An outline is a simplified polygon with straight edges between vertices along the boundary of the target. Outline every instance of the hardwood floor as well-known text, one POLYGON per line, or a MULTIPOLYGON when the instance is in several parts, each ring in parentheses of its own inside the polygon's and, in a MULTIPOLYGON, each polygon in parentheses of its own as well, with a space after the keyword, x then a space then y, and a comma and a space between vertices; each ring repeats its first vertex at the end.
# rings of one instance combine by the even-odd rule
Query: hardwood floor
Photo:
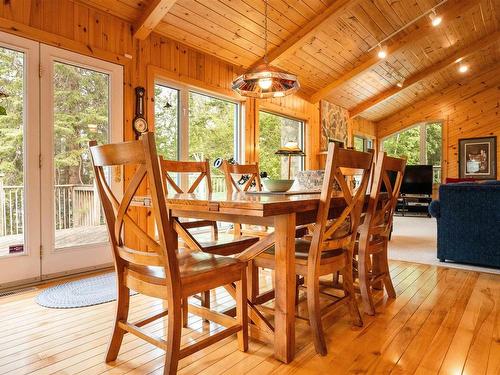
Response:
MULTIPOLYGON (((352 328, 348 321, 347 309, 342 309, 328 319, 326 333, 329 354, 324 358, 316 355, 307 323, 302 319, 297 319, 297 356, 291 364, 286 365, 274 360, 271 346, 251 340, 248 353, 239 352, 234 336, 180 361, 179 374, 299 374, 438 374, 500 374, 500 276, 447 268, 401 262, 391 262, 391 272, 398 298, 390 301, 379 293, 375 297, 378 314, 374 317, 364 315, 365 325, 361 328, 352 328)), ((0 298, 0 374, 161 374, 163 362, 162 351, 130 335, 126 336, 117 361, 110 366, 103 362, 113 320, 114 302, 86 308, 63 310, 46 309, 37 305, 33 300, 39 291, 31 291, 23 294, 0 298)), ((132 297, 131 319, 138 319, 161 309, 161 303, 140 295, 132 297)), ((194 316, 190 316, 189 328, 183 331, 183 344, 194 338, 221 329, 219 325, 206 323, 194 316)), ((212 303, 222 309, 234 303, 223 290, 212 291, 212 303)), ((147 327, 147 331, 161 334, 165 328, 160 320, 147 327)), ((300 303, 299 315, 306 316, 305 303, 300 303)), ((269 277, 264 277, 263 282, 269 282, 269 277)))

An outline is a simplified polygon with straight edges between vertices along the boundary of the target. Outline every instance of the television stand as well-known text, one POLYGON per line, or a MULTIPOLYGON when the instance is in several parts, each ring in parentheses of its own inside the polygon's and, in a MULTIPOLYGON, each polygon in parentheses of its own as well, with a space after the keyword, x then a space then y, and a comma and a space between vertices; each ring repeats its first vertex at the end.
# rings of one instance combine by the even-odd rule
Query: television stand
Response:
POLYGON ((399 216, 424 216, 431 217, 428 211, 429 206, 432 200, 432 196, 425 194, 403 194, 398 198, 398 202, 396 208, 396 214, 399 216))

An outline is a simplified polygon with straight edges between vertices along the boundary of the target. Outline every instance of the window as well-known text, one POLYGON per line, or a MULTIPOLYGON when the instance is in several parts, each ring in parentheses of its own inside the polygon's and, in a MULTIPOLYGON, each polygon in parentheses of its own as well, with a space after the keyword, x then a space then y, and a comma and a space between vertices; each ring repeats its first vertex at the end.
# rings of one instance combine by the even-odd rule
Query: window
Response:
MULTIPOLYGON (((234 158, 238 160, 238 144, 237 140, 239 111, 239 105, 233 102, 194 92, 189 92, 189 159, 201 161, 207 159, 212 161, 220 157, 226 159, 234 158)), ((215 170, 213 175, 221 175, 221 171, 215 170)))
POLYGON ((157 84, 155 87, 155 95, 154 99, 155 107, 155 136, 158 150, 158 154, 169 160, 179 160, 179 145, 178 140, 179 134, 178 130, 179 126, 179 90, 162 85, 157 84))
POLYGON ((55 225, 55 247, 59 249, 94 243, 104 243, 109 240, 103 214, 101 209, 95 209, 94 173, 87 149, 88 140, 96 140, 100 145, 110 142, 110 78, 109 74, 61 62, 55 61, 53 65, 53 157, 54 179, 53 183, 55 207, 54 217, 55 225), (92 232, 92 236, 81 236, 85 231, 92 232))
POLYGON ((360 151, 366 151, 373 148, 373 140, 371 139, 356 135, 355 134, 354 139, 353 146, 355 150, 360 151))
POLYGON ((0 256, 5 256, 17 252, 21 253, 25 251, 24 240, 24 206, 23 201, 25 186, 24 172, 25 168, 25 141, 25 121, 24 116, 26 90, 25 85, 25 53, 0 46, 0 89, 10 96, 0 101, 5 111, 0 117, 0 134, 3 144, 0 150, 0 256))
MULTIPOLYGON (((214 192, 220 192, 225 191, 225 183, 222 171, 213 167, 214 160, 219 158, 239 160, 240 150, 239 144, 240 124, 240 104, 237 102, 190 90, 186 86, 157 83, 155 87, 155 131, 158 153, 169 160, 184 160, 203 161, 208 159, 212 167, 212 187, 214 192)), ((174 176, 182 186, 186 187, 196 176, 174 176)), ((203 190, 205 185, 201 184, 199 188, 203 190)))
POLYGON ((433 165, 434 175, 433 179, 435 183, 441 183, 441 160, 442 138, 442 130, 441 123, 437 122, 431 123, 420 123, 413 127, 393 135, 387 138, 383 141, 383 149, 391 156, 402 157, 406 157, 408 165, 423 164, 433 165))
MULTIPOLYGON (((288 158, 281 156, 275 154, 277 150, 290 142, 295 142, 301 150, 304 150, 304 124, 302 121, 262 111, 259 111, 259 167, 261 171, 267 172, 269 177, 277 179, 281 178, 285 179, 288 178, 288 158)), ((295 176, 297 172, 304 169, 304 158, 300 156, 291 156, 291 179, 295 176)))

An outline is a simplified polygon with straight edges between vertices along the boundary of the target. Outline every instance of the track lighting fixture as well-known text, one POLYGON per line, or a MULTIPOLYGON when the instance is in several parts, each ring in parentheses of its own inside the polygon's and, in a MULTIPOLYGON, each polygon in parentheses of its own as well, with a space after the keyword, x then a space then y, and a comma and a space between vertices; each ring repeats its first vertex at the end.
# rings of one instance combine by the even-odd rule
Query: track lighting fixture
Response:
POLYGON ((380 59, 383 59, 387 57, 387 51, 385 47, 382 47, 379 43, 379 49, 378 54, 377 54, 380 59))
POLYGON ((442 17, 438 15, 437 14, 434 8, 430 14, 429 13, 429 17, 431 20, 432 26, 436 27, 440 25, 442 21, 442 17))

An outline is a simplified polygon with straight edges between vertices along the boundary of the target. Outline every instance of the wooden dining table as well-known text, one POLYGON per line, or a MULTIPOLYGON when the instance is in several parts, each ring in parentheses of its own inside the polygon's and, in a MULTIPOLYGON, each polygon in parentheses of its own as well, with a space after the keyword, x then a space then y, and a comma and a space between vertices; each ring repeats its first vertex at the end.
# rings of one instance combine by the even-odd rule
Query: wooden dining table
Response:
MULTIPOLYGON (((285 363, 292 361, 295 353, 295 293, 296 287, 295 264, 295 234, 297 226, 315 222, 319 201, 319 193, 307 194, 263 194, 239 192, 230 194, 224 193, 200 194, 167 194, 166 201, 171 217, 199 219, 273 227, 274 233, 276 265, 275 274, 275 295, 274 326, 271 331, 274 344, 275 358, 285 363)), ((332 200, 330 216, 334 216, 344 208, 346 203, 341 193, 332 200)), ((150 202, 145 197, 143 201, 136 204, 148 206, 150 202)))

